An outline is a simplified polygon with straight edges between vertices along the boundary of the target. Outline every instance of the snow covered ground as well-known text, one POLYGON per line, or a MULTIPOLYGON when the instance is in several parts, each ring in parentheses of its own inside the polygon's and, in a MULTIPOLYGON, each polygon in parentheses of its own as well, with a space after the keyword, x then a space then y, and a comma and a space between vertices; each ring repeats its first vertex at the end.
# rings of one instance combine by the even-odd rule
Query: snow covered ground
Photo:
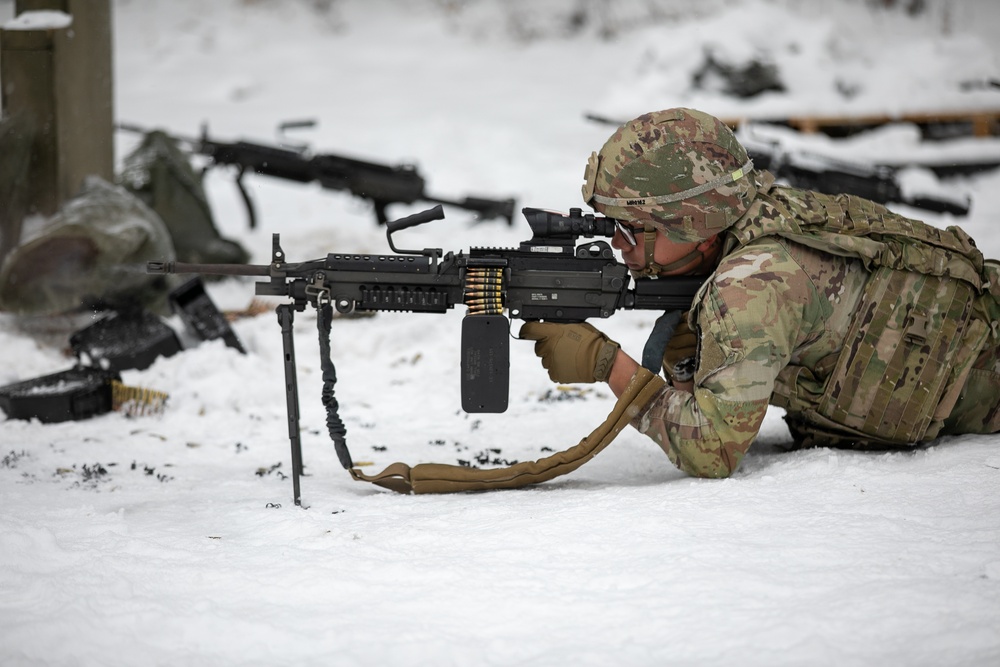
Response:
MULTIPOLYGON (((271 313, 234 324, 248 355, 211 342, 125 375, 125 383, 166 391, 171 399, 161 416, 131 418, 115 413, 86 421, 49 425, 10 420, 0 423, 0 665, 565 665, 1000 665, 1000 437, 956 437, 908 453, 780 452, 788 436, 779 412, 771 413, 738 475, 720 482, 687 478, 646 438, 628 430, 597 458, 572 475, 525 490, 445 496, 402 496, 353 482, 341 468, 324 433, 313 313, 296 318, 305 463, 302 510, 292 505, 279 328, 271 313)), ((418 162, 433 194, 515 196, 520 204, 563 210, 578 205, 583 165, 613 130, 583 118, 588 111, 626 119, 648 110, 688 104, 723 116, 1000 107, 1000 89, 962 84, 998 78, 996 2, 930 2, 923 18, 868 10, 859 2, 579 3, 617 32, 605 40, 592 22, 572 31, 567 16, 578 3, 217 0, 120 0, 114 3, 117 119, 195 135, 204 121, 218 138, 273 142, 277 122, 311 116, 321 124, 298 135, 316 148, 388 162, 418 162), (754 53, 777 64, 788 89, 743 102, 689 86, 705 46, 738 61, 754 53)), ((556 392, 526 343, 512 341, 510 410, 503 415, 467 415, 458 409, 460 311, 443 315, 388 315, 335 321, 333 354, 351 451, 376 470, 393 461, 450 463, 480 457, 528 460, 574 444, 601 421, 614 401, 605 387, 556 392)), ((274 230, 291 260, 312 259, 331 251, 380 253, 388 248, 367 207, 341 193, 249 176, 247 182, 258 206, 259 230, 250 231, 230 173, 218 169, 206 181, 219 226, 266 263, 274 230)), ((64 338, 28 332, 20 321, 0 318, 0 385, 68 368, 64 338)), ((1000 257, 1000 173, 992 172, 936 184, 974 197, 967 219, 906 210, 937 225, 962 224, 990 257, 1000 257)), ((527 237, 526 225, 473 224, 464 212, 449 211, 449 219, 399 233, 399 246, 459 250, 479 245, 512 245, 527 237)), ((848 153, 889 158, 915 149, 914 129, 903 125, 849 140, 848 153)), ((654 316, 627 312, 597 324, 628 349, 638 350, 654 316)), ((220 308, 246 307, 253 282, 233 279, 208 287, 220 308)), ((971 145, 961 155, 996 150, 995 138, 971 145)), ((13 16, 12 1, 0 1, 0 20, 13 16)), ((119 159, 136 139, 119 134, 119 159)))

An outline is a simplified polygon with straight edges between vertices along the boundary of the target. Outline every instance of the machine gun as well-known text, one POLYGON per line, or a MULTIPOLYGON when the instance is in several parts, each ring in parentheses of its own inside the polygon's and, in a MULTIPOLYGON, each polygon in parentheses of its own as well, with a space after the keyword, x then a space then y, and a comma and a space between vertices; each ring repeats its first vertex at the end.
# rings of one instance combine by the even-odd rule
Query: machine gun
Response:
POLYGON ((896 175, 898 168, 891 166, 838 159, 812 152, 782 148, 777 142, 756 141, 746 136, 739 137, 756 168, 770 171, 779 179, 786 181, 794 187, 817 191, 828 195, 851 194, 882 204, 899 203, 934 212, 963 216, 968 215, 971 203, 968 197, 963 195, 943 196, 938 193, 906 193, 901 186, 896 175))
MULTIPOLYGON (((425 191, 425 180, 412 164, 387 165, 329 153, 311 154, 304 147, 290 148, 271 146, 246 141, 224 142, 209 138, 207 128, 203 126, 201 138, 194 138, 166 134, 174 141, 187 147, 189 151, 210 158, 206 170, 217 165, 231 165, 237 168, 236 185, 247 208, 250 228, 256 228, 255 208, 242 180, 246 172, 303 183, 318 182, 323 188, 350 192, 353 196, 372 201, 379 225, 387 222, 386 206, 397 203, 427 202, 456 207, 476 212, 483 219, 503 217, 512 225, 515 199, 494 199, 476 196, 449 199, 430 195, 425 191)), ((147 129, 122 122, 118 128, 129 132, 146 133, 147 129)), ((281 124, 280 129, 311 126, 311 121, 281 124)))
POLYGON ((302 466, 297 383, 292 332, 294 312, 310 306, 317 308, 323 385, 322 398, 327 414, 327 427, 342 466, 350 470, 353 465, 334 393, 336 373, 329 353, 332 312, 391 311, 443 313, 461 304, 467 307, 461 335, 461 392, 463 409, 468 412, 505 412, 509 398, 509 318, 569 322, 611 317, 618 309, 687 310, 705 277, 678 276, 636 280, 632 287, 627 267, 617 260, 608 242, 599 240, 576 245, 578 238, 613 237, 615 221, 570 208, 569 216, 534 208, 522 209, 534 235, 517 248, 471 248, 468 254, 437 249, 409 250, 395 247, 393 233, 444 217, 441 206, 387 223, 387 241, 394 254, 379 256, 330 253, 325 258, 297 263, 287 262, 278 234, 273 235, 271 265, 193 264, 173 262, 148 262, 148 274, 187 273, 266 277, 256 284, 256 294, 290 298, 276 308, 283 338, 285 380, 295 504, 300 504, 299 481, 302 466))

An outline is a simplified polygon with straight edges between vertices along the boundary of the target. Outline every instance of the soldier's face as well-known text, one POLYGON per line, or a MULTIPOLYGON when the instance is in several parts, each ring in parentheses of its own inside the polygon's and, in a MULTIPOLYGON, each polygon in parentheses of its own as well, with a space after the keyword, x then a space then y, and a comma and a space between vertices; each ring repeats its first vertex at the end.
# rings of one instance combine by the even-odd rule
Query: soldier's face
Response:
POLYGON ((624 221, 616 221, 616 231, 610 244, 621 253, 623 261, 631 271, 641 270, 645 265, 643 231, 642 226, 636 226, 624 221))
MULTIPOLYGON (((643 228, 620 220, 611 245, 621 253, 623 261, 631 271, 640 271, 645 268, 647 260, 645 254, 643 228)), ((668 266, 692 254, 699 245, 699 242, 687 243, 676 243, 669 240, 662 233, 657 233, 654 245, 653 259, 657 264, 668 266)), ((690 266, 683 266, 670 271, 668 275, 679 275, 699 264, 700 259, 693 259, 690 266)))

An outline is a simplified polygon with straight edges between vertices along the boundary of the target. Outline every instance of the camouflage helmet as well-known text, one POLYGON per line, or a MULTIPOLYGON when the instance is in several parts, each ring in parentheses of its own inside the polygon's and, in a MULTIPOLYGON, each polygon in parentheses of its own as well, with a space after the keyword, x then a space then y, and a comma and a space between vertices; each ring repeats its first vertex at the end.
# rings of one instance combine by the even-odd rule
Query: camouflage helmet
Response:
POLYGON ((583 196, 586 203, 608 217, 654 227, 662 232, 672 241, 680 243, 703 241, 732 225, 745 212, 756 195, 757 187, 752 176, 753 164, 729 127, 713 116, 691 109, 677 108, 645 114, 621 126, 606 142, 599 153, 592 154, 586 170, 583 196))

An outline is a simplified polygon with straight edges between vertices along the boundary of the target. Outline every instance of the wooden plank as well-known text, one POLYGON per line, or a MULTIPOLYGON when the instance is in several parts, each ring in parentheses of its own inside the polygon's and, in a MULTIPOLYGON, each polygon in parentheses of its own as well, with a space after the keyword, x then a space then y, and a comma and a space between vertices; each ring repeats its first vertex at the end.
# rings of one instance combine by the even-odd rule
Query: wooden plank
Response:
POLYGON ((755 118, 751 117, 737 118, 732 117, 722 119, 729 125, 734 128, 747 121, 779 123, 790 126, 803 133, 813 133, 834 128, 844 128, 876 126, 897 122, 909 122, 919 125, 958 123, 968 123, 972 129, 973 135, 979 137, 995 136, 1000 133, 1000 110, 970 110, 966 111, 947 111, 909 112, 897 114, 875 114, 812 116, 792 116, 781 118, 755 118))

